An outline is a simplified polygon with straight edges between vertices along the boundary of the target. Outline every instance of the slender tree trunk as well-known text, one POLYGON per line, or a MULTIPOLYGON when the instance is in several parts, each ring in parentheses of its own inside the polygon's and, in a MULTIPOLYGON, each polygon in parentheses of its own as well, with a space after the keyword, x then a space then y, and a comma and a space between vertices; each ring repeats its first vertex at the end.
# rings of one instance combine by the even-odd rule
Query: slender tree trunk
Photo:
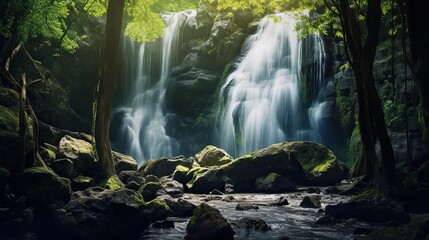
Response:
MULTIPOLYGON (((26 143, 25 139, 26 127, 26 103, 27 99, 26 90, 27 86, 26 79, 26 74, 22 74, 21 79, 22 80, 21 85, 21 89, 19 103, 19 140, 21 148, 20 154, 21 154, 19 161, 18 168, 18 172, 23 172, 25 168, 26 156, 26 143)), ((36 138, 35 141, 37 141, 36 138)))
POLYGON ((96 104, 96 113, 94 124, 96 147, 101 166, 101 172, 99 173, 99 177, 107 177, 115 174, 109 136, 110 124, 110 119, 112 100, 116 85, 118 70, 118 63, 123 14, 124 10, 125 0, 109 0, 107 12, 106 31, 102 54, 102 63, 100 81, 98 87, 98 92, 96 104))
POLYGON ((429 31, 427 27, 427 12, 426 1, 418 0, 407 0, 408 20, 408 26, 410 42, 411 56, 411 63, 415 81, 419 92, 420 100, 420 111, 422 118, 423 136, 425 140, 429 140, 429 31))

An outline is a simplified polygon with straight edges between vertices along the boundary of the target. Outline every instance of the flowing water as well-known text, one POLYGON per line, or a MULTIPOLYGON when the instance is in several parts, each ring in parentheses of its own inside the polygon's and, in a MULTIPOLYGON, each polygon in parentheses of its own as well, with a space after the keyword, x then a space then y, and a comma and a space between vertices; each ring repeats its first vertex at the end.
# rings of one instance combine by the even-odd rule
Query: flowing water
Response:
MULTIPOLYGON (((316 99, 309 111, 310 116, 306 116, 305 111, 301 105, 301 71, 302 51, 303 45, 295 29, 296 21, 291 14, 282 13, 272 16, 267 16, 260 21, 257 32, 247 39, 243 47, 244 54, 241 60, 237 63, 235 71, 229 75, 221 89, 220 94, 221 107, 218 113, 218 127, 217 144, 231 154, 237 157, 268 146, 275 143, 287 140, 319 140, 317 136, 317 121, 323 108, 316 99)), ((314 60, 313 77, 313 90, 318 92, 324 83, 325 63, 326 56, 322 40, 317 34, 312 35, 315 51, 309 51, 314 60)))
POLYGON ((145 44, 138 44, 126 38, 124 42, 124 67, 123 71, 126 79, 131 79, 130 85, 123 88, 127 91, 123 94, 127 100, 122 107, 118 108, 113 111, 113 118, 117 117, 121 119, 120 129, 113 129, 113 131, 119 131, 121 137, 116 137, 113 145, 115 149, 131 155, 141 163, 145 160, 150 159, 155 159, 166 156, 168 157, 177 154, 179 150, 179 146, 176 140, 167 134, 166 123, 168 114, 165 110, 165 93, 168 85, 168 81, 172 68, 180 63, 182 60, 179 52, 182 41, 181 29, 185 26, 197 27, 196 18, 196 11, 187 11, 178 13, 163 13, 162 17, 166 25, 164 36, 160 39, 153 43, 145 44))
MULTIPOLYGON (((303 197, 310 194, 302 193, 289 193, 285 194, 232 194, 235 200, 232 202, 227 202, 220 200, 205 202, 206 196, 186 194, 185 199, 198 205, 204 202, 218 209, 231 225, 233 229, 236 233, 233 239, 248 239, 265 240, 280 239, 287 236, 291 239, 300 239, 304 240, 311 239, 356 239, 357 236, 352 233, 357 228, 373 228, 366 223, 350 220, 341 221, 332 225, 319 225, 314 223, 320 218, 324 216, 324 213, 319 213, 317 209, 301 208, 299 205, 303 197), (234 223, 245 217, 258 218, 264 220, 272 230, 264 232, 260 231, 251 231, 237 228, 234 223), (240 211, 234 210, 238 202, 245 202, 257 204, 259 208, 258 210, 240 211), (283 206, 268 206, 281 196, 287 197, 289 205, 283 206)), ((174 218, 175 227, 170 229, 159 229, 150 227, 139 239, 146 240, 152 239, 161 240, 183 239, 186 234, 186 227, 190 218, 174 218)), ((320 194, 322 206, 323 208, 330 204, 335 204, 341 201, 348 201, 347 197, 334 194, 330 194, 324 195, 320 194)), ((220 197, 223 199, 227 195, 220 197)))

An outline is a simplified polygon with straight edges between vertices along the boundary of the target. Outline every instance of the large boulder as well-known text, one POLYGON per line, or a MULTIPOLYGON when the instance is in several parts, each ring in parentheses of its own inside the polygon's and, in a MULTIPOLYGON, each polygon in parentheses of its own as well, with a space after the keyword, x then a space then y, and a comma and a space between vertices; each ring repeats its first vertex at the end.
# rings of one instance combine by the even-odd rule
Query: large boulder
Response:
POLYGON ((191 217, 196 207, 196 205, 181 198, 175 199, 174 199, 170 196, 167 195, 163 196, 157 197, 163 199, 165 202, 169 207, 172 212, 171 215, 173 217, 191 217))
POLYGON ((172 212, 170 208, 167 204, 165 200, 157 198, 155 198, 147 203, 147 206, 149 210, 151 217, 151 221, 153 222, 166 219, 168 217, 172 214, 172 212))
POLYGON ((256 190, 259 192, 271 193, 275 193, 293 191, 296 189, 296 184, 292 181, 276 173, 270 173, 265 177, 256 179, 255 186, 256 190))
POLYGON ((63 208, 57 209, 54 214, 52 231, 57 238, 82 240, 109 239, 135 239, 150 225, 150 215, 141 195, 134 191, 125 188, 119 189, 114 191, 98 187, 94 187, 80 192, 73 193, 71 201, 63 208))
POLYGON ((189 222, 186 229, 188 234, 185 237, 186 240, 216 240, 221 239, 225 240, 234 239, 234 235, 235 233, 232 229, 230 225, 227 221, 221 214, 218 210, 204 203, 203 203, 195 209, 194 213, 189 222))
POLYGON ((16 193, 26 196, 28 200, 32 202, 37 205, 41 205, 45 206, 51 203, 59 201, 68 202, 72 193, 70 185, 70 180, 58 176, 51 170, 47 168, 39 167, 32 167, 24 170, 24 172, 17 175, 14 178, 11 182, 11 186, 16 193))
POLYGON ((80 174, 92 177, 96 175, 97 169, 97 165, 98 163, 95 156, 95 152, 93 147, 90 143, 83 140, 74 138, 68 135, 66 135, 60 140, 57 151, 57 158, 67 158, 73 161, 73 165, 75 170, 80 174))
POLYGON ((112 151, 113 158, 116 171, 117 174, 121 173, 123 171, 136 171, 138 167, 138 165, 136 161, 133 157, 116 152, 112 151))
POLYGON ((198 164, 203 167, 214 166, 218 166, 223 165, 229 163, 233 161, 233 158, 224 150, 211 145, 210 145, 208 146, 207 146, 201 151, 195 155, 195 158, 198 164))
POLYGON ((185 167, 190 168, 192 167, 192 161, 186 159, 182 156, 177 156, 179 157, 171 158, 162 158, 158 160, 150 160, 146 162, 143 166, 138 169, 137 174, 144 177, 148 175, 153 175, 159 177, 167 176, 171 174, 175 171, 177 166, 181 165, 185 167))
POLYGON ((192 175, 192 179, 186 184, 186 188, 188 192, 197 193, 209 193, 215 189, 224 189, 225 183, 223 170, 219 169, 199 168, 194 168, 197 170, 193 171, 191 169, 190 174, 192 175))

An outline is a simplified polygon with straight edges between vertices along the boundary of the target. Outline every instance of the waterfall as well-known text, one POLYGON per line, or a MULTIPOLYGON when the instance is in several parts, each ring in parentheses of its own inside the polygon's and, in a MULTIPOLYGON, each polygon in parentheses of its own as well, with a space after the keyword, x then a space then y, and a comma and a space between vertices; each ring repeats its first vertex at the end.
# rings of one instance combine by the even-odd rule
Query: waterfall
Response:
POLYGON ((177 154, 179 146, 176 140, 168 135, 166 127, 167 116, 164 99, 169 77, 173 67, 179 64, 182 60, 182 56, 180 56, 180 46, 183 41, 183 37, 181 33, 183 26, 197 27, 196 18, 196 11, 185 11, 177 13, 164 13, 161 15, 166 25, 165 32, 162 38, 153 43, 141 44, 133 42, 129 38, 124 39, 123 74, 124 85, 122 95, 126 100, 122 103, 120 107, 114 109, 112 115, 112 122, 119 118, 117 125, 112 126, 112 131, 118 134, 113 134, 112 145, 114 149, 131 155, 140 163, 148 159, 154 159, 162 157, 169 157, 177 154))
MULTIPOLYGON (((287 140, 318 140, 316 131, 317 123, 313 123, 323 110, 316 99, 306 115, 301 102, 301 88, 300 84, 301 74, 302 51, 303 45, 295 29, 296 21, 291 14, 282 13, 265 17, 259 22, 257 32, 246 40, 242 50, 243 55, 236 65, 236 70, 228 76, 220 91, 220 105, 218 113, 216 143, 234 156, 240 156, 265 147, 275 143, 287 140)), ((311 51, 314 59, 314 88, 317 92, 324 84, 324 64, 326 56, 321 38, 317 35, 313 35, 316 51, 311 51)))

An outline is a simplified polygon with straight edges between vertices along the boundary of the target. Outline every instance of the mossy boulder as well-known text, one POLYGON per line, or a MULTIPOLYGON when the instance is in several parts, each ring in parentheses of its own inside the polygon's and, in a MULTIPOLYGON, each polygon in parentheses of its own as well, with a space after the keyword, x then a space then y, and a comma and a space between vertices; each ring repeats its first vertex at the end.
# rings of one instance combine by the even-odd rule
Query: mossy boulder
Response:
POLYGON ((45 162, 49 164, 53 162, 56 158, 57 160, 56 154, 55 152, 47 148, 43 147, 39 147, 39 153, 42 158, 45 162))
POLYGON ((17 193, 25 196, 32 202, 37 205, 47 205, 54 202, 59 201, 68 202, 72 193, 70 185, 70 180, 60 177, 54 173, 51 169, 40 167, 32 167, 24 170, 24 172, 19 174, 11 181, 12 189, 17 193))
POLYGON ((181 165, 178 165, 173 173, 173 177, 172 178, 180 183, 185 184, 186 184, 186 179, 187 173, 191 170, 187 167, 185 167, 181 165))
POLYGON ((124 187, 125 186, 122 182, 117 175, 115 175, 108 177, 103 180, 98 184, 97 185, 104 188, 111 190, 116 190, 124 187))
POLYGON ((73 177, 74 172, 74 168, 73 163, 70 159, 64 158, 60 159, 57 159, 53 160, 50 166, 55 173, 62 177, 69 178, 69 179, 73 177))
POLYGON ((214 166, 218 166, 223 165, 229 163, 233 161, 233 158, 224 150, 211 145, 208 145, 201 151, 195 155, 195 158, 198 164, 203 167, 214 166))
POLYGON ((158 191, 163 189, 162 185, 158 182, 148 182, 140 187, 138 191, 143 197, 143 199, 147 202, 151 201, 157 197, 157 193, 158 191))
POLYGON ((225 183, 225 179, 223 171, 219 169, 199 168, 193 173, 191 180, 187 182, 186 187, 188 192, 197 193, 208 193, 215 189, 224 189, 225 183))
POLYGON ((333 152, 321 144, 313 142, 291 142, 284 144, 284 151, 291 153, 295 153, 290 156, 296 159, 300 164, 305 173, 309 185, 316 185, 321 186, 332 185, 339 182, 346 176, 346 172, 337 159, 333 152))
POLYGON ((138 165, 136 161, 133 157, 116 152, 112 151, 113 158, 116 171, 117 175, 118 174, 123 171, 128 171, 133 170, 131 171, 136 171, 138 167, 138 165))
POLYGON ((255 183, 255 187, 257 191, 267 193, 276 193, 292 191, 296 190, 296 184, 292 181, 276 173, 270 173, 265 177, 256 179, 255 183))
POLYGON ((182 156, 177 156, 179 157, 171 158, 162 158, 158 160, 150 160, 146 162, 143 166, 138 169, 137 174, 142 176, 153 175, 160 177, 171 175, 175 171, 177 166, 180 165, 190 168, 192 167, 192 161, 186 159, 182 156))
POLYGON ((164 200, 157 198, 154 199, 146 203, 149 210, 151 217, 152 222, 153 222, 166 219, 166 218, 172 214, 172 212, 170 208, 164 200))
POLYGON ((97 171, 98 163, 95 156, 95 151, 91 143, 65 135, 59 143, 57 151, 57 158, 67 158, 73 161, 74 169, 80 174, 87 176, 94 177, 97 171))
POLYGON ((234 239, 235 232, 233 231, 231 226, 218 210, 204 203, 203 203, 195 209, 194 213, 189 222, 186 228, 187 234, 185 237, 186 240, 218 240, 216 239, 230 240, 234 239))

